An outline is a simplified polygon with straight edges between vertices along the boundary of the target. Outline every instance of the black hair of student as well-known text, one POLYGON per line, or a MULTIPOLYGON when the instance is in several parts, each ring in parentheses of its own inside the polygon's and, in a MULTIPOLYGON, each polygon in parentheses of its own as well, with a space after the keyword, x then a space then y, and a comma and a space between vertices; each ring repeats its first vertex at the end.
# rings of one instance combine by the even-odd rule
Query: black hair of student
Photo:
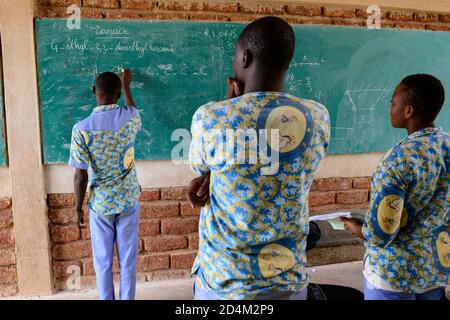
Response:
POLYGON ((295 35, 292 27, 284 20, 277 17, 269 16, 257 20, 251 23, 244 29, 240 35, 237 43, 244 49, 249 49, 253 55, 253 58, 258 62, 261 67, 273 72, 283 72, 287 70, 294 55, 295 43, 295 35))
POLYGON ((110 72, 105 72, 98 76, 96 82, 95 87, 96 85, 96 90, 100 91, 104 94, 111 97, 120 96, 121 91, 122 87, 122 82, 119 76, 114 73, 110 72))
POLYGON ((411 75, 403 79, 401 83, 408 89, 405 95, 405 103, 411 105, 414 109, 425 121, 429 121, 431 122, 435 120, 443 106, 445 99, 445 91, 441 81, 432 75, 424 74, 414 74, 416 75, 411 75))

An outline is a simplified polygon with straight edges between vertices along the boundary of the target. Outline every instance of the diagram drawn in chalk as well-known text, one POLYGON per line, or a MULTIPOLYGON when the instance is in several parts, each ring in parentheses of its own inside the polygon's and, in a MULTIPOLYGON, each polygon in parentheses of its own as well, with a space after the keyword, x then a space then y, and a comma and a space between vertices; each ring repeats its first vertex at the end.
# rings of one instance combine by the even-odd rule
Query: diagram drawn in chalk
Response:
POLYGON ((350 90, 347 89, 344 94, 346 98, 346 103, 350 105, 353 113, 354 119, 354 124, 368 124, 372 123, 374 119, 374 115, 377 105, 382 101, 386 99, 388 95, 393 90, 388 88, 380 89, 372 89, 350 90))

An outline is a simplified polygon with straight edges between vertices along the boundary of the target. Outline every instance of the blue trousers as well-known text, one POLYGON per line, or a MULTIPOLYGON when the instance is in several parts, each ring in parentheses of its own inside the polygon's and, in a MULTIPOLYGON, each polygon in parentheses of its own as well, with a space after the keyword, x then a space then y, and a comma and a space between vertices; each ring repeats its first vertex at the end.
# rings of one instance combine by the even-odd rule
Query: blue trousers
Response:
POLYGON ((93 256, 93 260, 100 300, 115 300, 114 284, 113 279, 113 267, 114 245, 116 242, 119 263, 120 279, 120 300, 134 300, 136 288, 136 268, 138 249, 138 231, 140 214, 139 209, 139 205, 137 205, 123 214, 111 216, 100 216, 90 210, 90 228, 93 256))
POLYGON ((428 291, 420 294, 416 293, 400 292, 395 292, 379 289, 372 287, 364 278, 364 292, 365 300, 440 300, 445 294, 445 288, 439 288, 428 291))

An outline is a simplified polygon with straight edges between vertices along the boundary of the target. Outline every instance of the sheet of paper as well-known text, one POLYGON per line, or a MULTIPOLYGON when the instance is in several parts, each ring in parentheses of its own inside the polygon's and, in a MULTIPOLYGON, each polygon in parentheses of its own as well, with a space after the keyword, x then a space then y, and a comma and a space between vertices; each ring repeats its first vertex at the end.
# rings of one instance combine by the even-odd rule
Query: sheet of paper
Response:
POLYGON ((337 218, 333 219, 327 220, 331 225, 334 230, 345 230, 345 227, 343 222, 338 219, 340 218, 337 218))
POLYGON ((319 221, 335 219, 342 217, 350 218, 351 216, 351 212, 335 212, 337 213, 332 213, 320 215, 309 217, 309 221, 319 221))

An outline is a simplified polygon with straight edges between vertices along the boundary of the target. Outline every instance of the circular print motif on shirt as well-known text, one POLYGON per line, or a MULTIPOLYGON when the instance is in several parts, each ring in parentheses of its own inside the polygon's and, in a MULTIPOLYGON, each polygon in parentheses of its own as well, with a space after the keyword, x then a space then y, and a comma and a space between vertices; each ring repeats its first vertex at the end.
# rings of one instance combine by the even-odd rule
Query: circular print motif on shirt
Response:
POLYGON ((258 255, 258 263, 260 271, 263 276, 267 278, 274 277, 290 269, 294 266, 295 261, 293 252, 284 246, 276 243, 272 243, 267 245, 262 248, 258 255))
MULTIPOLYGON (((404 202, 403 198, 399 195, 395 194, 389 194, 384 197, 381 201, 378 208, 377 215, 378 224, 383 232, 389 235, 394 234, 401 224, 401 220, 404 210, 404 202)), ((403 221, 404 225, 406 223, 403 221)))
POLYGON ((135 155, 134 144, 129 144, 124 150, 121 157, 120 158, 120 165, 122 172, 128 171, 129 170, 133 167, 135 159, 135 155))
POLYGON ((270 147, 271 152, 279 152, 279 160, 286 161, 298 157, 306 150, 310 143, 312 134, 313 121, 309 109, 299 103, 296 103, 286 98, 286 101, 278 101, 279 105, 275 105, 275 101, 271 102, 262 109, 258 121, 258 130, 267 130, 265 134, 259 135, 265 139, 264 143, 270 147))

